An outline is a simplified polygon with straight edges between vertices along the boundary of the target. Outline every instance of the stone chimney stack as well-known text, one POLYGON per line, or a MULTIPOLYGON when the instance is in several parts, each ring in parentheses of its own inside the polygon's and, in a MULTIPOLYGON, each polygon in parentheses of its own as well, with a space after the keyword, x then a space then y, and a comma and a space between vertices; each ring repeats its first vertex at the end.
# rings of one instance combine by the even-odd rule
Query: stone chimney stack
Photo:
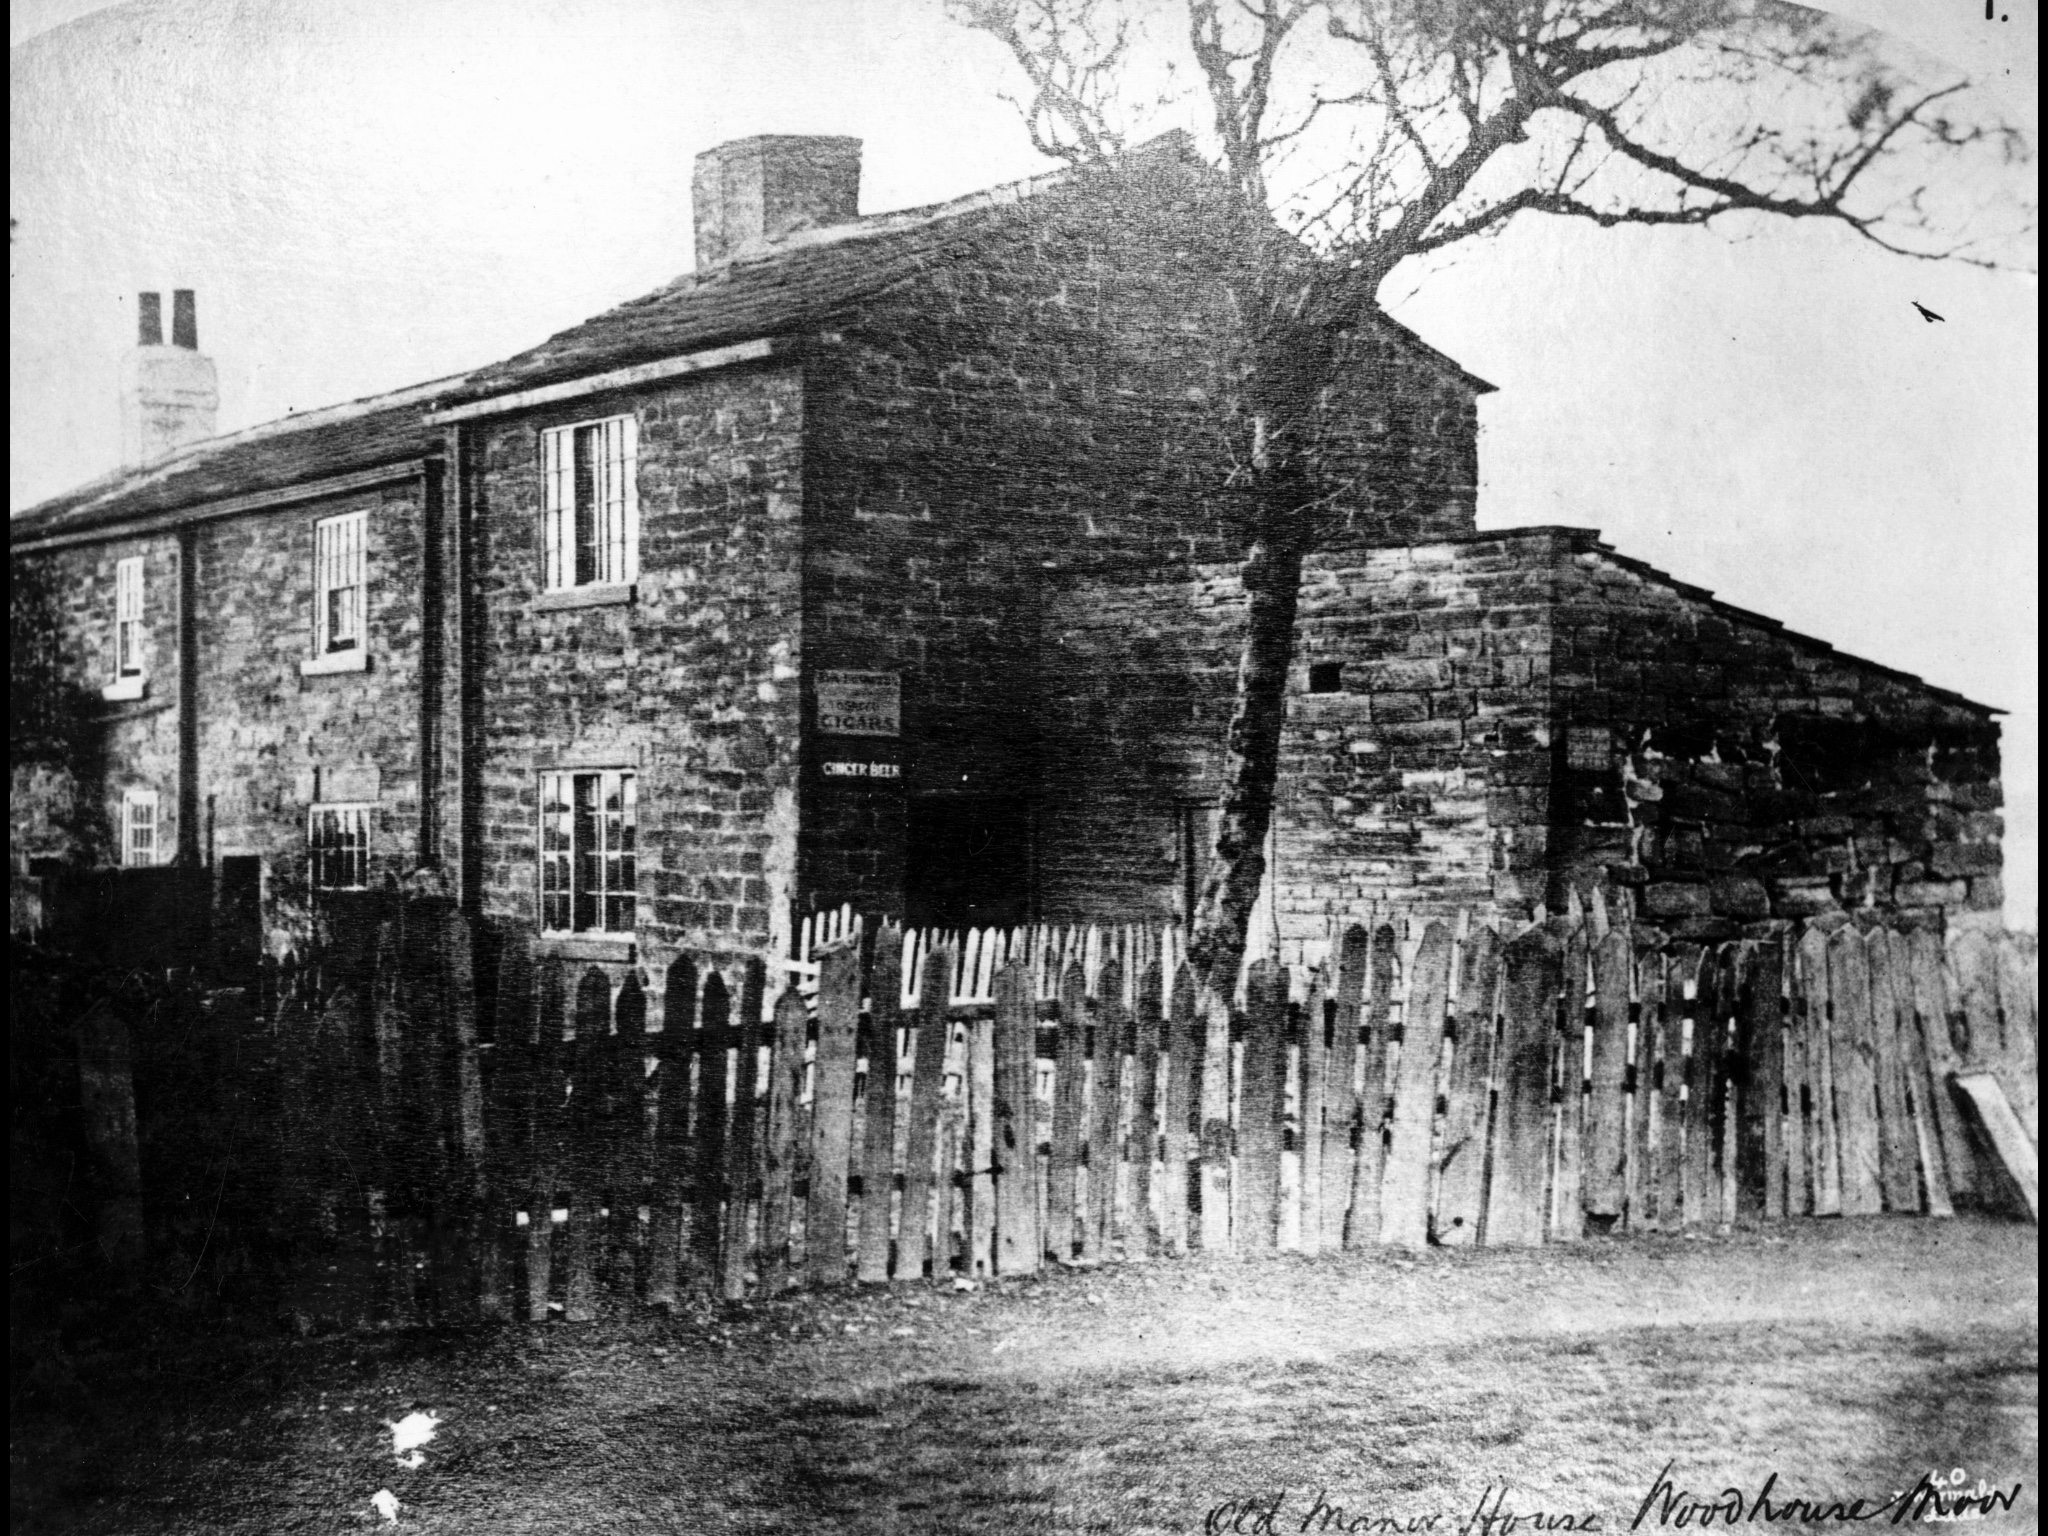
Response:
POLYGON ((215 435, 218 403, 217 375, 213 361, 198 352, 195 294, 182 288, 173 292, 171 344, 163 344, 161 293, 145 292, 138 294, 138 344, 123 360, 121 375, 122 450, 124 467, 135 467, 161 459, 179 447, 215 435))
POLYGON ((698 155, 693 178, 693 206, 697 271, 707 272, 799 231, 849 222, 857 218, 861 140, 849 137, 765 135, 730 142, 698 155))

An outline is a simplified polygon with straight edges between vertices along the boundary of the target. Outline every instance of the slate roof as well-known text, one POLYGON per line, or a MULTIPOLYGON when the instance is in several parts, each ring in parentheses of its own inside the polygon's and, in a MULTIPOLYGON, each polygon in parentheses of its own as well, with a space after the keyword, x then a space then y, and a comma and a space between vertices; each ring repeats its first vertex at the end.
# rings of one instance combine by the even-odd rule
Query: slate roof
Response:
MULTIPOLYGON (((10 543, 125 523, 414 458, 435 449, 441 437, 426 421, 431 409, 536 388, 731 343, 802 332, 872 296, 948 263, 963 262, 1022 218, 1029 201, 1070 182, 1072 173, 1062 170, 929 207, 879 215, 796 235, 707 273, 693 273, 559 333, 530 350, 463 375, 190 445, 163 462, 105 477, 23 512, 10 521, 10 543)), ((1183 134, 1173 133, 1133 152, 1137 173, 1194 179, 1215 174, 1183 134)), ((1416 354, 1482 393, 1493 389, 1384 314, 1379 321, 1416 354)))
POLYGON ((437 446, 441 434, 427 425, 424 411, 460 378, 445 380, 294 417, 193 444, 152 465, 119 471, 28 509, 10 520, 10 544, 206 507, 221 500, 283 489, 310 481, 416 460, 437 446))

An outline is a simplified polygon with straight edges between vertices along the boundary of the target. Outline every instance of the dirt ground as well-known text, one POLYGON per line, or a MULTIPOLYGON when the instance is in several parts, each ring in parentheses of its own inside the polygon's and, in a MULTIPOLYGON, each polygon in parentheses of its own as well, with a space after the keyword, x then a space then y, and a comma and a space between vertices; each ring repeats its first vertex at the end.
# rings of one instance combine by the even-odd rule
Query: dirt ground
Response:
POLYGON ((425 1532, 1202 1532, 1393 1531, 1508 1536, 1558 1529, 1626 1531, 1663 1476, 1639 1529, 1703 1525, 1686 1501, 1740 1489, 1745 1514, 1860 1499, 1873 1506, 1933 1472, 1947 1491, 2021 1487, 2016 1504, 1973 1523, 1984 1532, 2037 1527, 2037 1231, 1988 1219, 1801 1222, 1714 1238, 1604 1240, 1566 1248, 1129 1265, 959 1293, 909 1287, 536 1329, 213 1343, 184 1342, 75 1356, 17 1391, 10 1436, 15 1531, 284 1533, 387 1529, 371 1496, 394 1496, 398 1529, 425 1532), (440 1420, 417 1468, 399 1465, 387 1425, 417 1410, 440 1420))

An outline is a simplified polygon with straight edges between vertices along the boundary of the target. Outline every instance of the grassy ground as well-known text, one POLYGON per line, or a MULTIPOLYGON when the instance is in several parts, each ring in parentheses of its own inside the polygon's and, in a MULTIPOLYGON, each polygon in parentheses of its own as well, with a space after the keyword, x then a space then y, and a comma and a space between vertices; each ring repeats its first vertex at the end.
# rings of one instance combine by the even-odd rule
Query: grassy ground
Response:
POLYGON ((2037 1243, 2033 1228, 1970 1220, 1813 1222, 1707 1240, 1639 1239, 1552 1249, 1129 1266, 959 1294, 900 1289, 536 1330, 157 1347, 86 1357, 18 1398, 10 1437, 15 1530, 268 1533, 382 1529, 369 1500, 381 1488, 400 1499, 399 1527, 424 1532, 1145 1532, 1383 1530, 1360 1516, 1451 1536, 1531 1536, 1535 1512, 1625 1531, 1661 1469, 1704 1498, 1778 1477, 1773 1499, 1884 1499, 1930 1469, 2024 1489, 2018 1507, 1973 1529, 2032 1530, 2037 1522, 2037 1243), (444 1421, 418 1469, 397 1466, 384 1423, 419 1407, 444 1421), (1523 1523, 1470 1524, 1490 1485, 1523 1523))

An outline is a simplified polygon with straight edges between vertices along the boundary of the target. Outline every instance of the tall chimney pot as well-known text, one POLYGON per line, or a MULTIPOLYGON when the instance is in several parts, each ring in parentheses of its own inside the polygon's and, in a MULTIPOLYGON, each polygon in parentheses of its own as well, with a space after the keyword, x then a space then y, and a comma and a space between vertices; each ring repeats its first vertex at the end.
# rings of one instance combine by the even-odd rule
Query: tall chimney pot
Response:
POLYGON ((709 271, 800 231, 849 222, 857 218, 861 141, 852 137, 765 135, 729 142, 697 156, 692 184, 696 263, 699 272, 709 271))
POLYGON ((135 467, 158 461, 184 445, 215 435, 218 403, 217 373, 213 361, 197 351, 195 292, 187 288, 173 290, 171 346, 163 343, 161 293, 138 293, 138 344, 122 361, 120 402, 123 466, 135 467))

